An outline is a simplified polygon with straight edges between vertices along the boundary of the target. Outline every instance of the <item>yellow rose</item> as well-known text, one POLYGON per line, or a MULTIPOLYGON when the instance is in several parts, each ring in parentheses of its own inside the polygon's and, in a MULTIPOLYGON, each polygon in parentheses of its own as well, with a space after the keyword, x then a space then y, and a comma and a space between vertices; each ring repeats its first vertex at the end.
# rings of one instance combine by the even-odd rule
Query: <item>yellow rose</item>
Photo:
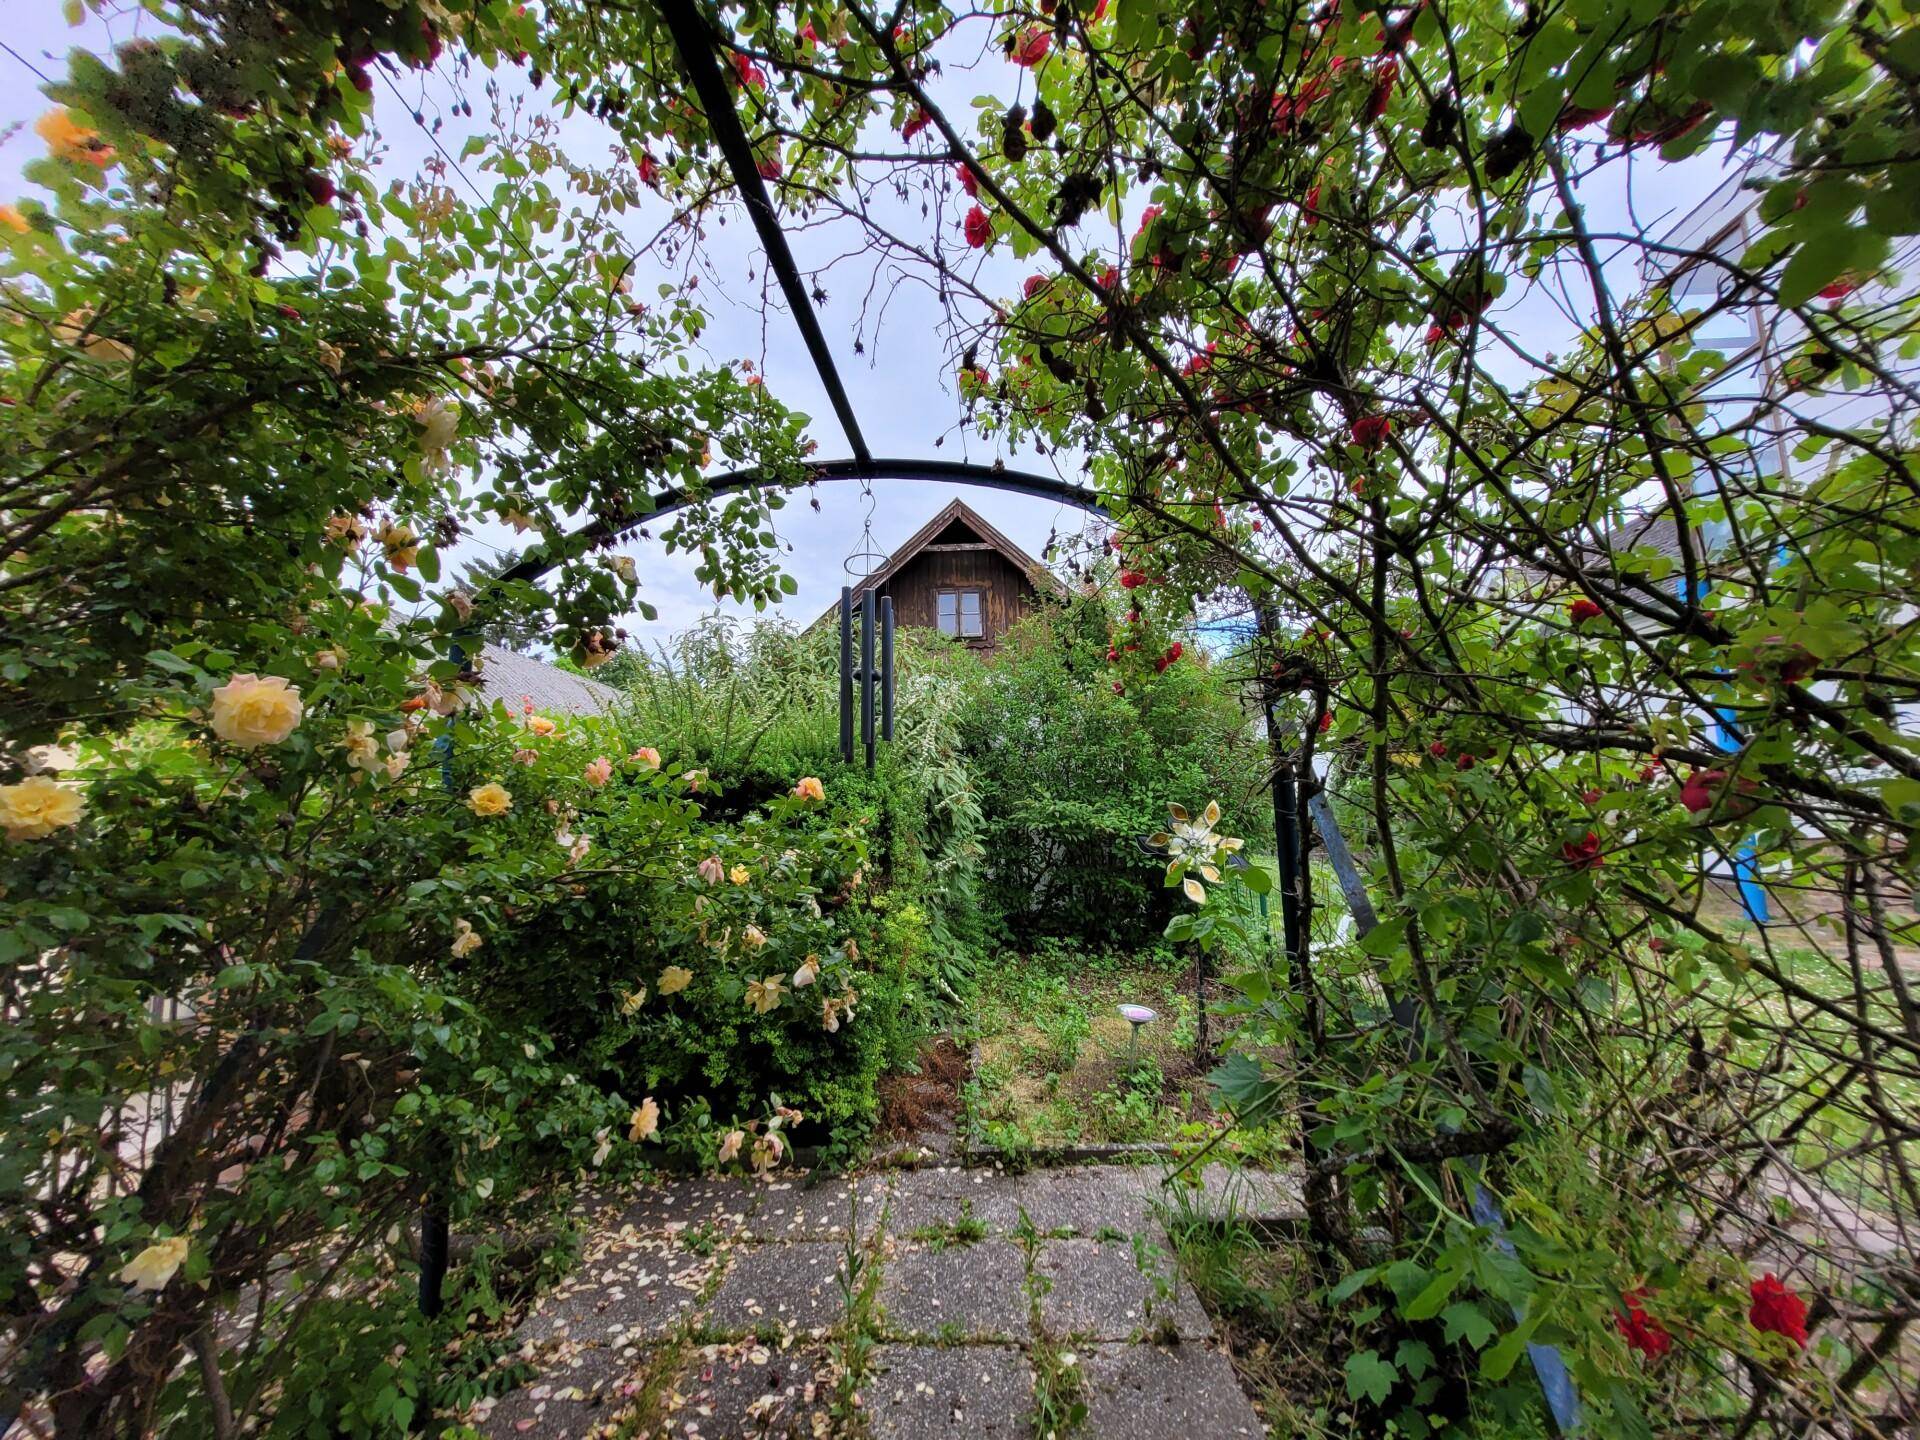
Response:
POLYGON ((751 871, 743 864, 736 864, 729 872, 729 878, 734 885, 739 886, 746 885, 751 877, 751 871))
POLYGON ((79 125, 66 108, 59 108, 44 113, 33 127, 55 158, 65 161, 104 167, 113 163, 116 153, 112 146, 105 143, 96 131, 79 125))
POLYGON ((15 784, 0 787, 0 821, 11 840, 43 838, 56 830, 76 825, 84 814, 85 800, 77 788, 43 775, 35 775, 15 784))
POLYGON ((678 993, 686 989, 693 978, 691 970, 680 966, 668 966, 660 974, 657 980, 657 990, 663 996, 678 993))
POLYGON ((504 815, 511 809, 513 801, 510 792, 498 782, 490 782, 470 788, 468 803, 470 810, 480 818, 492 818, 504 815))
POLYGON ((557 723, 547 716, 535 714, 528 717, 526 723, 526 728, 536 736, 549 736, 555 733, 557 723))
POLYGON ((117 1273, 123 1283, 133 1284, 138 1291, 160 1291, 174 1277, 188 1256, 191 1242, 183 1235, 158 1241, 148 1246, 117 1273))
POLYGON ((764 1015, 780 1005, 785 986, 784 976, 770 975, 761 980, 749 980, 746 989, 746 1002, 756 1013, 764 1015))
POLYGON ((454 958, 463 958, 481 946, 484 939, 474 930, 470 921, 464 918, 457 918, 454 927, 454 936, 450 949, 454 958))
POLYGON ((92 307, 83 307, 68 313, 53 329, 54 337, 62 343, 79 349, 89 359, 98 363, 131 362, 134 352, 124 343, 90 331, 95 316, 92 307))
POLYGON ((808 776, 801 779, 791 792, 793 798, 805 802, 819 802, 825 800, 823 782, 817 777, 808 776))
POLYGON ((281 677, 242 673, 214 691, 211 724, 217 737, 243 748, 276 745, 286 740, 299 725, 303 712, 299 689, 281 677))
POLYGON ((349 721, 342 745, 347 754, 349 764, 354 768, 370 774, 382 768, 384 764, 375 735, 372 722, 363 720, 349 721))
POLYGON ((648 992, 646 985, 639 985, 632 991, 623 994, 620 1009, 623 1015, 633 1014, 643 1007, 647 998, 648 992))
POLYGON ((647 1097, 632 1113, 630 1120, 629 1139, 636 1143, 651 1137, 658 1131, 659 1108, 653 1097, 647 1097))
POLYGON ((10 204, 0 204, 0 225, 21 234, 26 234, 31 229, 29 222, 18 208, 10 204))

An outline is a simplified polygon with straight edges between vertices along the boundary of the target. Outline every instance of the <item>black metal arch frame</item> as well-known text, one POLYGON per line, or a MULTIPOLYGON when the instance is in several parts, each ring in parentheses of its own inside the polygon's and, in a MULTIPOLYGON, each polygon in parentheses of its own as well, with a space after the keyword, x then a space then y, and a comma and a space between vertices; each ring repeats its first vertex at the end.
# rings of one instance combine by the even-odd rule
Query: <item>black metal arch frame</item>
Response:
POLYGON ((797 478, 785 478, 756 467, 719 474, 696 490, 674 487, 651 494, 643 507, 613 522, 594 521, 566 538, 559 556, 544 547, 534 549, 498 577, 502 581, 533 581, 565 557, 620 538, 661 516, 732 493, 756 489, 788 491, 819 482, 887 479, 944 482, 998 490, 1066 504, 1091 512, 1108 513, 1107 500, 1096 491, 1053 477, 1010 469, 1001 464, 985 465, 969 462, 867 457, 809 463, 797 478))

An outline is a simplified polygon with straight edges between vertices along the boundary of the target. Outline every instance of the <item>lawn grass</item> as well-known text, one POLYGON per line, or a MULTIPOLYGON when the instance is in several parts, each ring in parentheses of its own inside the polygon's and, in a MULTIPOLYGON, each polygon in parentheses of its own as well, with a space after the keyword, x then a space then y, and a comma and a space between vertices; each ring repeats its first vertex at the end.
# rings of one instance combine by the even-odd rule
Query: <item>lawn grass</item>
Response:
MULTIPOLYGON (((1169 1143, 1210 1133, 1226 1122, 1215 1109, 1207 1074, 1224 1054, 1204 1058, 1195 1052, 1198 1014, 1189 961, 1162 950, 1120 955, 1090 953, 1058 946, 1006 957, 983 979, 973 1014, 974 1071, 963 1091, 963 1125, 971 1144, 1012 1154, 1070 1146, 1169 1143), (1116 1009, 1120 1003, 1145 1004, 1159 1014, 1135 1035, 1116 1009)), ((1270 1153, 1282 1140, 1273 1126, 1259 1133, 1231 1137, 1242 1153, 1270 1153)), ((1213 1033, 1217 1043, 1222 1031, 1216 1018, 1213 1033)))

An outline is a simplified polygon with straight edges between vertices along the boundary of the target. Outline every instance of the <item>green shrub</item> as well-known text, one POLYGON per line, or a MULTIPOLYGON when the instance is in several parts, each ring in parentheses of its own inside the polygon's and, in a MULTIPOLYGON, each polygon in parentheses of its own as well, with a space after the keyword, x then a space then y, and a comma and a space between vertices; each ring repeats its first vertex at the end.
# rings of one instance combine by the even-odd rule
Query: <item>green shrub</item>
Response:
POLYGON ((1140 844, 1164 824, 1168 802, 1218 796, 1238 814, 1259 816, 1265 762, 1245 713, 1222 675, 1196 653, 1116 693, 1107 655, 1109 616, 1098 600, 1083 599, 1032 616, 1005 636, 995 657, 974 676, 959 723, 983 812, 984 865, 997 921, 1021 944, 1049 935, 1078 937, 1085 943, 1130 949, 1155 942, 1174 910, 1156 861, 1140 844))

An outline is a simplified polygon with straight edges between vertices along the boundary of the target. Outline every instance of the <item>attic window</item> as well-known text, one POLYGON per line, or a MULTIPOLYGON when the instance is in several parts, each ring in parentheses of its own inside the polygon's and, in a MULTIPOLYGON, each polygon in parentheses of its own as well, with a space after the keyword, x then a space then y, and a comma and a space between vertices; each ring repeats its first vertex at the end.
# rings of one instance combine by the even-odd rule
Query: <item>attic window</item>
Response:
POLYGON ((983 636, 984 596, 981 590, 945 590, 937 592, 937 625, 940 633, 961 638, 978 638, 983 636))

